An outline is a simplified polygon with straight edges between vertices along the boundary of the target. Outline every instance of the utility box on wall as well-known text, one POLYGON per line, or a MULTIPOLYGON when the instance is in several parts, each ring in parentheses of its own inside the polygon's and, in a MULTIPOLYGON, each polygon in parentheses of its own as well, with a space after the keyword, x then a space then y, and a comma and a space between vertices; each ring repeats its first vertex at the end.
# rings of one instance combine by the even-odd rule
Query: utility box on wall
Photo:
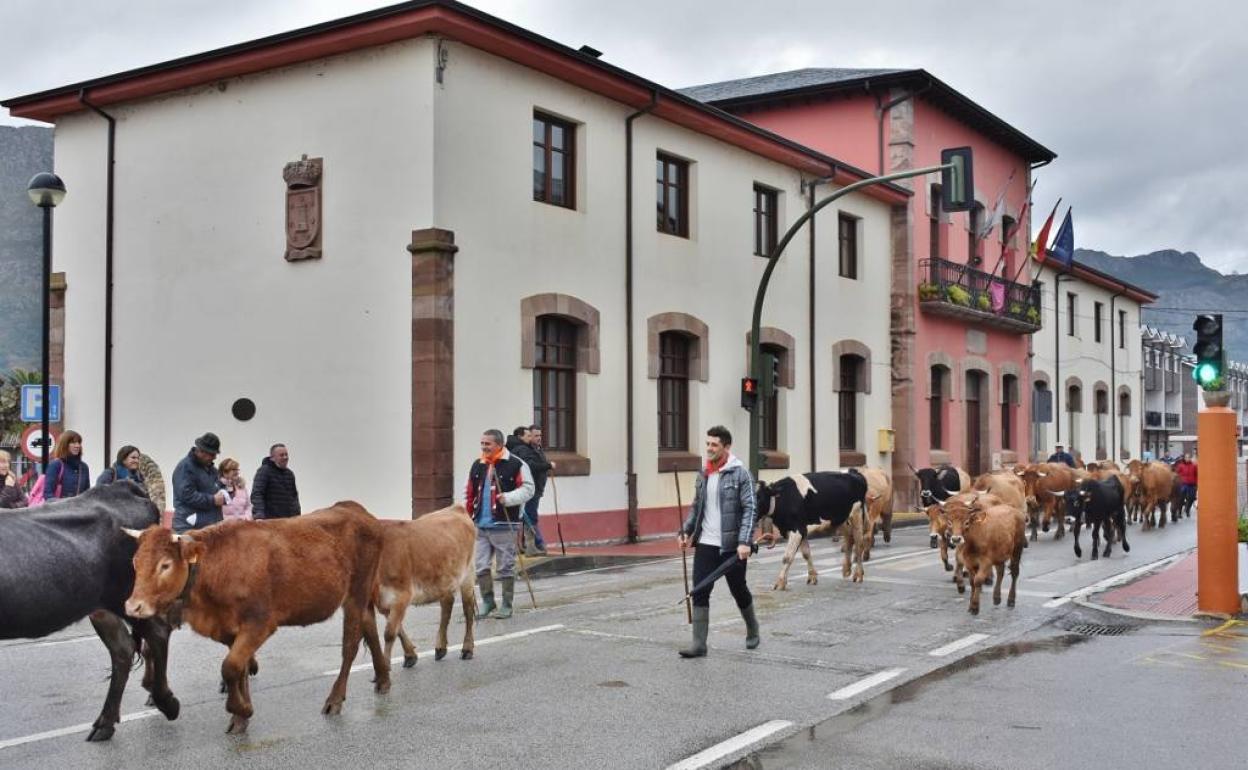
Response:
POLYGON ((895 430, 888 428, 880 428, 877 432, 877 451, 881 453, 893 452, 895 449, 895 430))

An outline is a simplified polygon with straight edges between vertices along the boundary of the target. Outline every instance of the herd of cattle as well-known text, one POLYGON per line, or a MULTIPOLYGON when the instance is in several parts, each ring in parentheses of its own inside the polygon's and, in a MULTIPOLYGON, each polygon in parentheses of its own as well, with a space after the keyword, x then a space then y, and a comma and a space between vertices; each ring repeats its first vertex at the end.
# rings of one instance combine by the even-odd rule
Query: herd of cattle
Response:
MULTIPOLYGON (((181 536, 159 526, 159 512, 140 487, 128 481, 96 487, 82 495, 0 517, 0 539, 7 551, 0 563, 0 639, 39 638, 87 617, 110 652, 112 671, 105 704, 87 740, 109 740, 120 718, 120 702, 132 665, 141 660, 150 703, 169 719, 176 719, 181 707, 166 678, 170 632, 182 623, 229 648, 220 671, 231 733, 245 732, 253 712, 248 679, 258 671, 256 652, 278 627, 318 624, 343 610, 342 664, 322 709, 325 714, 340 713, 352 664, 362 639, 370 651, 377 693, 390 689, 390 653, 397 638, 403 646, 405 668, 416 664, 417 652, 402 626, 409 605, 437 601, 442 607, 434 654, 440 661, 448 650, 447 630, 457 594, 466 620, 461 658, 473 658, 475 525, 459 504, 408 522, 378 520, 357 503, 347 501, 297 518, 258 522, 231 521, 181 536), (385 631, 379 634, 375 615, 385 615, 385 631)), ((948 468, 915 470, 931 525, 931 542, 962 593, 971 581, 970 611, 978 614, 981 586, 994 584, 993 604, 999 604, 1006 565, 1012 578, 1007 604, 1013 607, 1022 551, 1041 529, 1063 538, 1067 516, 1073 521, 1076 556, 1081 556, 1079 533, 1084 523, 1092 530, 1094 559, 1103 533, 1107 557, 1115 539, 1127 550, 1127 512, 1149 530, 1160 510, 1160 526, 1179 519, 1182 499, 1169 466, 1134 462, 1124 470, 1109 462, 1086 470, 1048 463, 989 473, 972 480, 962 469, 948 468)), ((807 473, 757 485, 757 502, 763 542, 788 541, 776 589, 786 590, 789 569, 799 549, 808 564, 808 584, 818 582, 808 537, 819 531, 839 532, 844 545, 843 576, 861 582, 878 527, 887 543, 891 539, 893 484, 882 470, 807 473)))

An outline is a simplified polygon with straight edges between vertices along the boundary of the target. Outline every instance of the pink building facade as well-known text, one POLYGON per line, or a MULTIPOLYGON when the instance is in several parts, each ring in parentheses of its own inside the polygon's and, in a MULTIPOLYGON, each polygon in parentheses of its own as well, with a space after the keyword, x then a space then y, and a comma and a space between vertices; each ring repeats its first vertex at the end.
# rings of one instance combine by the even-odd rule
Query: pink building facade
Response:
MULTIPOLYGON (((898 183, 915 190, 909 204, 894 208, 892 234, 892 417, 895 434, 894 479, 913 479, 910 468, 951 463, 976 473, 1027 459, 1031 422, 1031 334, 1040 328, 1039 296, 1027 257, 1031 212, 1024 208, 1034 169, 1053 161, 1055 154, 922 70, 817 70, 783 73, 686 89, 685 93, 801 143, 880 174, 938 164, 942 148, 972 146, 977 211, 943 213, 935 175, 898 183)), ((896 483, 900 506, 914 505, 915 490, 909 484, 896 483)))

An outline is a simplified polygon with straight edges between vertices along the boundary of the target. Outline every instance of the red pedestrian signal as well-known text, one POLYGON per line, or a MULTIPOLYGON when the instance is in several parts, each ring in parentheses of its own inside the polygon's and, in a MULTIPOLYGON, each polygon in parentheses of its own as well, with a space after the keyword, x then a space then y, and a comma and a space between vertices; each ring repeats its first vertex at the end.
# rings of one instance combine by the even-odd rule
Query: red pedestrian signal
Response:
POLYGON ((752 410, 757 399, 758 393, 758 381, 754 378, 746 377, 741 379, 741 405, 743 409, 752 410))

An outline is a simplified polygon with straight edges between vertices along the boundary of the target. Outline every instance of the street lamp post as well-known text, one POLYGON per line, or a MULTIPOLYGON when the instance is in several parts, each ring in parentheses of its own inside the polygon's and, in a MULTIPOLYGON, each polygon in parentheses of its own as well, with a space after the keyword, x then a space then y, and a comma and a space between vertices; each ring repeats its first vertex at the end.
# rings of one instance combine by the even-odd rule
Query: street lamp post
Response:
POLYGON ((50 429, 49 425, 50 407, 50 292, 52 259, 51 253, 51 210, 60 203, 65 196, 66 190, 62 180, 53 173, 43 172, 33 176, 28 185, 28 195, 34 204, 43 210, 43 238, 42 305, 41 422, 42 433, 41 472, 45 472, 49 461, 50 445, 50 429))

